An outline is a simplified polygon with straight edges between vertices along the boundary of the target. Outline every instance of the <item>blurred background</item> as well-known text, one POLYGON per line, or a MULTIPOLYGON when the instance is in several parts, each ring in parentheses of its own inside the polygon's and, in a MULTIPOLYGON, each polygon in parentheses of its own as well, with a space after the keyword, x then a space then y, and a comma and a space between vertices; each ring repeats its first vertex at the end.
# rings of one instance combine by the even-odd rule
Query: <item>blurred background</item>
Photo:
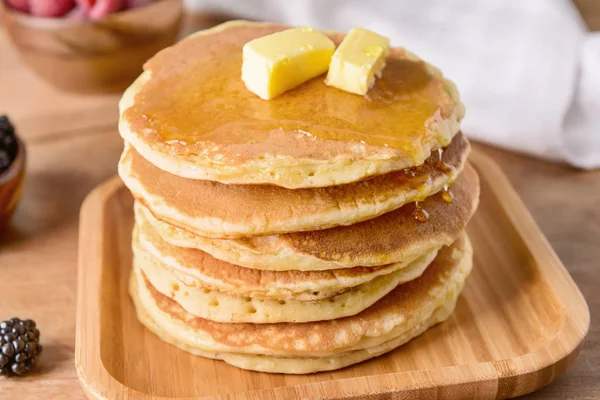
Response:
POLYGON ((4 0, 6 6, 3 15, 8 32, 26 64, 40 76, 60 89, 77 92, 120 91, 138 74, 142 63, 158 50, 173 43, 178 37, 228 19, 260 20, 346 31, 352 27, 361 26, 390 37, 393 45, 405 47, 438 67, 457 84, 468 114, 461 127, 473 138, 490 144, 587 169, 600 168, 600 33, 593 31, 597 24, 598 0, 451 0, 369 0, 294 0, 184 0, 184 24, 181 30, 182 0, 4 0))

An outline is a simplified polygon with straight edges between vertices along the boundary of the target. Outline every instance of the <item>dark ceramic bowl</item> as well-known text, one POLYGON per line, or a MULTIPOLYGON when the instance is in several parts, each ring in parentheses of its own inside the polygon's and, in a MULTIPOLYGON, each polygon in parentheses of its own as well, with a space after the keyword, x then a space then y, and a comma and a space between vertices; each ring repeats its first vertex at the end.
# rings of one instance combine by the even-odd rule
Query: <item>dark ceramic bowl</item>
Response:
POLYGON ((13 161, 8 170, 0 174, 0 236, 3 234, 14 211, 19 200, 25 173, 26 155, 25 145, 21 140, 17 139, 18 143, 18 152, 16 157, 13 161))

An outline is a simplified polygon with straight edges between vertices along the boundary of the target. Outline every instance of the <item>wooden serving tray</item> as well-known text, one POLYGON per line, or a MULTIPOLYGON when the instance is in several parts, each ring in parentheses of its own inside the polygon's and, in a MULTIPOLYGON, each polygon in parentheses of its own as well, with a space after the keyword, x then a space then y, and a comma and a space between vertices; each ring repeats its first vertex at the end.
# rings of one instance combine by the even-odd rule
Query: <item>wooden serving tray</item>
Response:
POLYGON ((95 399, 309 399, 466 398, 508 398, 531 392, 553 381, 571 364, 578 354, 589 326, 589 311, 582 295, 499 168, 485 155, 475 151, 469 158, 481 176, 481 204, 468 229, 475 251, 474 268, 452 318, 398 349, 378 358, 337 371, 297 376, 244 371, 221 362, 193 356, 161 341, 138 322, 126 288, 131 261, 130 238, 133 220, 131 196, 118 178, 111 179, 92 192, 83 205, 81 215, 76 346, 75 362, 82 386, 89 397, 95 399))

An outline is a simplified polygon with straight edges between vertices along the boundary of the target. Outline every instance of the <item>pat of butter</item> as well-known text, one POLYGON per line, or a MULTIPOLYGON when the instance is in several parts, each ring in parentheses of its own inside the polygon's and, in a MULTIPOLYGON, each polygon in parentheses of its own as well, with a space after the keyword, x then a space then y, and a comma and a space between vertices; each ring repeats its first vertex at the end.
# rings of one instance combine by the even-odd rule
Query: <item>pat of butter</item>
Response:
POLYGON ((311 79, 326 72, 336 45, 326 35, 311 28, 294 28, 255 39, 245 44, 243 48, 242 79, 248 89, 263 99, 270 99, 311 79))
POLYGON ((333 55, 325 82, 328 86, 332 86, 345 91, 361 95, 365 95, 374 84, 376 76, 380 77, 381 72, 385 66, 385 62, 386 58, 389 53, 389 39, 373 32, 362 28, 352 28, 337 49, 333 55))

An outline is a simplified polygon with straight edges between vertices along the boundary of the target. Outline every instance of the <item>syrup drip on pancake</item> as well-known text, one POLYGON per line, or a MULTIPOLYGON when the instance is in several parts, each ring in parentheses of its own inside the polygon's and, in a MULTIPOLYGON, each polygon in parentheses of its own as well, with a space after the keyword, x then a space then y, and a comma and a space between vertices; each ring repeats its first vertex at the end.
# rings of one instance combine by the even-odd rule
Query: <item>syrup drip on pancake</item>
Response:
POLYGON ((429 218, 429 213, 421 206, 420 202, 416 201, 415 204, 415 208, 413 211, 413 215, 416 220, 422 223, 428 222, 429 218))
MULTIPOLYGON (((438 152, 438 160, 435 166, 435 168, 443 172, 448 176, 453 175, 455 171, 454 167, 451 166, 443 161, 443 157, 444 149, 439 147, 438 152)), ((442 199, 448 203, 452 202, 454 198, 453 194, 450 191, 450 187, 451 183, 445 185, 441 194, 442 199)))
POLYGON ((447 175, 452 175, 454 171, 454 167, 451 166, 443 161, 443 157, 444 149, 439 147, 438 152, 438 158, 439 158, 435 166, 435 168, 443 172, 447 175))
POLYGON ((453 194, 450 192, 449 187, 448 185, 444 185, 444 187, 441 193, 441 195, 442 199, 448 203, 452 203, 454 198, 453 194))

